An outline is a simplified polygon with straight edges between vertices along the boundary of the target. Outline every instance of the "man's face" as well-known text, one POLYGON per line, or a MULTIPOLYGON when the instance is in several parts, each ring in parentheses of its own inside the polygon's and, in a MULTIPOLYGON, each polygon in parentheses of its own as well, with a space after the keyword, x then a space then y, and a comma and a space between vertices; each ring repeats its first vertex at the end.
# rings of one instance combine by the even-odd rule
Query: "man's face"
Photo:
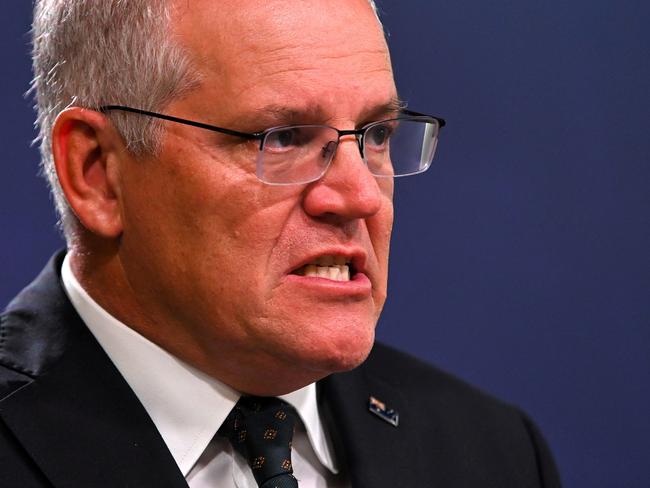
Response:
MULTIPOLYGON (((270 187, 255 177, 255 162, 260 143, 177 124, 166 123, 162 151, 154 158, 132 162, 120 169, 123 229, 120 253, 121 263, 143 311, 152 323, 147 334, 162 346, 236 388, 256 394, 278 394, 331 373, 357 366, 367 355, 374 339, 374 328, 386 297, 388 248, 392 222, 392 179, 375 179, 364 166, 354 137, 343 137, 330 168, 321 180, 310 184, 270 187), (305 266, 350 263, 352 277, 348 282, 304 275, 305 266), (270 385, 276 375, 284 379, 270 385)), ((389 58, 380 27, 366 0, 314 0, 239 1, 178 0, 175 33, 201 73, 201 86, 167 106, 164 113, 251 133, 282 124, 327 124, 342 129, 354 129, 392 115, 384 108, 397 98, 389 58)))

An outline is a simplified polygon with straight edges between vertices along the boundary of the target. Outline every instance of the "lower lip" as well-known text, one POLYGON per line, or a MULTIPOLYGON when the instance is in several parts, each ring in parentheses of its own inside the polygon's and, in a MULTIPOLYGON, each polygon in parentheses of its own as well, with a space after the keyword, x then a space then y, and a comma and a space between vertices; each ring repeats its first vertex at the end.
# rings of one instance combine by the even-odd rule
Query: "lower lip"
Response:
POLYGON ((298 285, 307 289, 312 289, 322 294, 333 296, 366 298, 370 296, 372 291, 372 285, 368 277, 364 273, 357 272, 350 281, 337 281, 319 277, 309 276, 304 276, 291 274, 284 277, 288 283, 298 285))

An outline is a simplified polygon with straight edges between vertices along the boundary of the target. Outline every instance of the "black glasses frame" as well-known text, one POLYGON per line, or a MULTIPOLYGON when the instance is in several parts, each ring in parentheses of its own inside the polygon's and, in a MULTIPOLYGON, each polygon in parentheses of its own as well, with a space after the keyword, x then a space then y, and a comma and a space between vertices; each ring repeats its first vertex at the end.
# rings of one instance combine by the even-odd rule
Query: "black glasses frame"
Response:
MULTIPOLYGON (((246 139, 260 141, 260 152, 264 147, 264 141, 267 134, 272 131, 286 127, 300 126, 305 124, 296 124, 272 127, 259 132, 249 133, 221 127, 181 118, 126 106, 118 105, 107 105, 99 108, 100 112, 105 113, 111 111, 121 111, 133 113, 191 126, 225 134, 246 139)), ((357 138, 360 149, 363 153, 363 139, 368 128, 382 121, 375 121, 359 129, 349 130, 341 130, 334 127, 328 126, 337 131, 339 138, 348 135, 353 135, 357 138)), ((422 118, 422 120, 430 119, 437 121, 439 128, 446 126, 446 121, 439 117, 424 114, 405 109, 401 109, 398 114, 407 116, 422 118)))

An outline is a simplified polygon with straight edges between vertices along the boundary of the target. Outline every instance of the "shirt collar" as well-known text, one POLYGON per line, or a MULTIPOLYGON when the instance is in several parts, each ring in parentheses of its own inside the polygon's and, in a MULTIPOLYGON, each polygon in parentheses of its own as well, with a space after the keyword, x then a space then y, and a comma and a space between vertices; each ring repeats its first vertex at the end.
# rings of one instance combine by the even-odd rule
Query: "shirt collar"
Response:
MULTIPOLYGON (((82 287, 72 272, 68 254, 64 258, 61 275, 65 291, 77 312, 135 393, 153 421, 184 476, 188 474, 240 397, 239 392, 187 364, 161 348, 115 318, 94 301, 82 287)), ((281 397, 295 407, 306 429, 309 440, 319 461, 333 473, 337 472, 318 409, 316 394, 316 385, 313 383, 281 397)))

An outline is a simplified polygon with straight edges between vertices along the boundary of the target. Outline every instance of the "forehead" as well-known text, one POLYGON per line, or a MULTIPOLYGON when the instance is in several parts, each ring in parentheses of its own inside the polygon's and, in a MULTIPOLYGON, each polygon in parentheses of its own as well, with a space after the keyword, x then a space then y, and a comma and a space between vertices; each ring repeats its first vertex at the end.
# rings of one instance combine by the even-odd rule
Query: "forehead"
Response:
POLYGON ((227 106, 236 104, 240 110, 259 108, 260 104, 310 109, 315 105, 333 112, 370 109, 372 105, 383 105, 396 97, 388 50, 380 26, 367 0, 273 0, 263 1, 249 0, 227 1, 201 0, 179 0, 174 31, 190 55, 202 78, 202 95, 227 106))

